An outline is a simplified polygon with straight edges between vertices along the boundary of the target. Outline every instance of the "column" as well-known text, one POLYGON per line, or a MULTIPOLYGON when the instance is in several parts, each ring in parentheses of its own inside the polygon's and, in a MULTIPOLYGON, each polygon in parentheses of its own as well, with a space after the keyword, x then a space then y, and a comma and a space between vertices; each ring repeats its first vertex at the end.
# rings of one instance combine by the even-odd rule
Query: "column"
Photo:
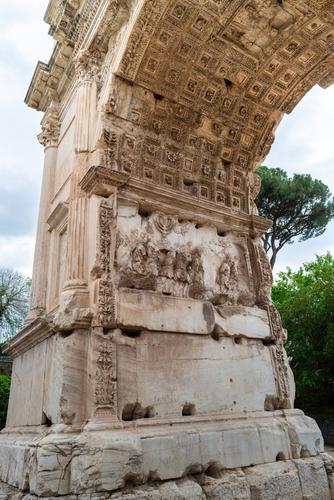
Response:
POLYGON ((96 115, 97 87, 97 82, 99 71, 99 61, 89 51, 79 52, 75 61, 76 85, 75 146, 76 157, 71 179, 71 187, 69 209, 68 248, 66 272, 64 292, 76 294, 77 300, 73 303, 78 307, 88 307, 87 268, 87 247, 86 243, 87 225, 87 212, 88 202, 86 193, 80 189, 79 183, 88 165, 89 154, 92 148, 92 143, 94 135, 94 127, 96 115))
POLYGON ((54 174, 56 166, 57 154, 57 149, 60 131, 58 103, 52 102, 46 112, 42 121, 42 131, 38 137, 39 142, 45 147, 45 155, 42 181, 37 232, 36 238, 33 269, 32 284, 30 302, 30 310, 28 320, 33 319, 45 313, 46 301, 47 276, 49 256, 50 235, 46 221, 49 215, 52 196, 53 196, 54 174))

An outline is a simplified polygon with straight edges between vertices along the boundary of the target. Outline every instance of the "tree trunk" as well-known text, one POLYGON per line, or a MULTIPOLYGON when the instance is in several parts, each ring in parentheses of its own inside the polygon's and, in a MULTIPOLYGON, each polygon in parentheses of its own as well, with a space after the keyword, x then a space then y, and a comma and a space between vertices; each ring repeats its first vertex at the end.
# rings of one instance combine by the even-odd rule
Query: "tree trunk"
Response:
POLYGON ((275 250, 272 251, 272 255, 270 261, 271 269, 273 269, 276 262, 277 252, 276 248, 275 250))

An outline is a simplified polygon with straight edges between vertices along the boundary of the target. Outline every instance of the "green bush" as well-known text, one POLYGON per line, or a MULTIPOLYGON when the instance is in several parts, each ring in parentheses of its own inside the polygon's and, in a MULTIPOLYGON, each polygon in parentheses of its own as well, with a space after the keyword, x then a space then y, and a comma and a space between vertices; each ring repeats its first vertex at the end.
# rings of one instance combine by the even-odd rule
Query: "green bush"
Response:
POLYGON ((2 429, 6 424, 6 420, 8 405, 11 378, 7 375, 0 375, 0 429, 2 429))
POLYGON ((285 272, 279 274, 279 278, 273 286, 272 294, 273 300, 281 315, 283 323, 288 332, 287 351, 295 377, 297 402, 303 409, 312 408, 334 408, 334 257, 328 253, 322 256, 317 256, 313 262, 303 264, 298 271, 294 272, 290 269, 285 272))

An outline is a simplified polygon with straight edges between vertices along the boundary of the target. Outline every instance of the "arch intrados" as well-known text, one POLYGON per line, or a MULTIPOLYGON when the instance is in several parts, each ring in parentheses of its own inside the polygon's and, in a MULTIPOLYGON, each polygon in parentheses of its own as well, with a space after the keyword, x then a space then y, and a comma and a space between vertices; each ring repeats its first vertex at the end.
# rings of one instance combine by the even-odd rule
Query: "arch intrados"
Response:
MULTIPOLYGON (((187 0, 145 0, 139 10, 115 74, 132 83, 135 97, 131 110, 135 121, 154 131, 153 121, 157 122, 160 115, 166 116, 160 126, 178 137, 175 124, 179 123, 180 148, 191 148, 190 140, 203 139, 212 150, 214 157, 220 157, 224 163, 248 172, 267 156, 274 138, 274 131, 285 113, 290 113, 303 96, 317 83, 325 88, 333 82, 334 9, 327 0, 322 1, 230 0, 199 2, 187 0)), ((177 150, 177 142, 171 135, 171 142, 177 150)))

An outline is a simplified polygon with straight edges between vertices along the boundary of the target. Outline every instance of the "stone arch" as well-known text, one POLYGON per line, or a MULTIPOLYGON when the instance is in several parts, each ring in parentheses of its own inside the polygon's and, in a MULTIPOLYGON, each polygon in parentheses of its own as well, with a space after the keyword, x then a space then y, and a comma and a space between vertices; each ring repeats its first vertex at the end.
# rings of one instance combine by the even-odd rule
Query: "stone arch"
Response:
MULTIPOLYGON (((252 200, 258 188, 256 180, 251 172, 267 155, 274 140, 274 131, 285 113, 290 113, 306 92, 317 83, 325 88, 333 82, 334 13, 327 1, 233 0, 199 2, 194 0, 145 0, 132 19, 132 28, 127 30, 114 72, 113 88, 106 109, 131 123, 129 136, 123 137, 118 147, 121 158, 118 168, 135 176, 238 210, 251 213, 254 207, 252 200), (120 102, 116 99, 120 85, 127 87, 120 102)), ((112 130, 118 125, 113 118, 112 130)), ((113 131, 107 137, 113 137, 113 131)))

